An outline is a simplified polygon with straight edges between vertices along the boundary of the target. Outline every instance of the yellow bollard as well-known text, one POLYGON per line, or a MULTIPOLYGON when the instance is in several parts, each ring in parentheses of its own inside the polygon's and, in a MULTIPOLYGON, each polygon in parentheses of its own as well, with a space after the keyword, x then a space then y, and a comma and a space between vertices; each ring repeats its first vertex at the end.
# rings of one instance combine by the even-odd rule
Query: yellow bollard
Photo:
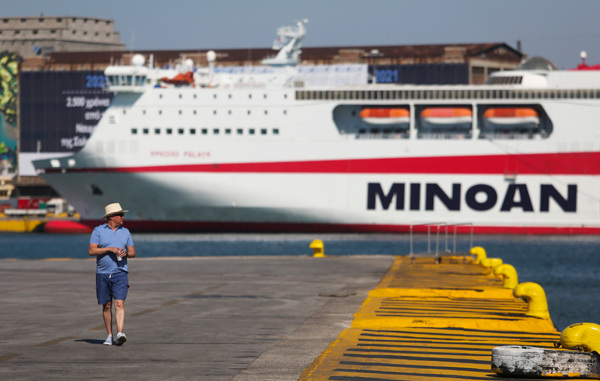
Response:
POLYGON ((531 282, 525 282, 517 285, 513 291, 513 295, 518 298, 524 298, 528 304, 528 310, 526 315, 546 319, 550 317, 549 314, 546 296, 544 290, 539 284, 531 282))
POLYGON ((486 250, 482 247, 478 246, 470 249, 470 254, 472 255, 476 255, 476 258, 473 263, 476 264, 480 264, 480 260, 487 258, 486 250))
POLYGON ((483 273, 487 274, 492 274, 492 273, 494 269, 502 264, 502 258, 483 258, 479 264, 484 267, 488 270, 483 273))
POLYGON ((310 248, 314 250, 313 257, 327 257, 324 253, 324 245, 322 241, 317 239, 317 240, 312 241, 309 247, 310 248))
POLYGON ((508 264, 502 264, 494 268, 493 272, 495 275, 499 275, 503 276, 504 281, 503 286, 504 288, 513 289, 518 285, 518 276, 516 270, 512 265, 508 264))
POLYGON ((569 349, 579 349, 588 352, 595 352, 600 353, 600 325, 592 323, 576 323, 565 328, 561 334, 560 340, 562 347, 569 349))

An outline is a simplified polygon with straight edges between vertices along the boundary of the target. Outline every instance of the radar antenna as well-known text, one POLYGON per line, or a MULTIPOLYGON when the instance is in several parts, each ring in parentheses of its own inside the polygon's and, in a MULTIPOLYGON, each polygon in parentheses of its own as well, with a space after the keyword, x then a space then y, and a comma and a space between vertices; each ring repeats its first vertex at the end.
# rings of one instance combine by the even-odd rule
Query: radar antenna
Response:
POLYGON ((277 29, 277 33, 278 37, 274 40, 273 47, 274 50, 279 50, 278 54, 274 57, 264 59, 261 63, 276 66, 281 66, 296 65, 299 61, 299 56, 301 53, 301 46, 306 33, 304 25, 309 22, 306 18, 301 20, 297 21, 295 26, 285 26, 277 29))

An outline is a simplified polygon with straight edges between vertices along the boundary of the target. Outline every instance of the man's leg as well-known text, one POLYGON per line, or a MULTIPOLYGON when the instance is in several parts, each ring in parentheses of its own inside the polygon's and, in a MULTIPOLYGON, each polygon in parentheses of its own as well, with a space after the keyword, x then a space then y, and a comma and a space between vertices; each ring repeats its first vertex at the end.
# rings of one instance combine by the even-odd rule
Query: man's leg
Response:
POLYGON ((109 303, 103 304, 103 308, 102 313, 107 332, 108 335, 112 335, 112 312, 111 308, 112 306, 111 302, 107 302, 109 303))
POLYGON ((114 300, 115 306, 115 316, 117 328, 118 333, 119 333, 123 332, 125 317, 124 301, 122 300, 114 300))

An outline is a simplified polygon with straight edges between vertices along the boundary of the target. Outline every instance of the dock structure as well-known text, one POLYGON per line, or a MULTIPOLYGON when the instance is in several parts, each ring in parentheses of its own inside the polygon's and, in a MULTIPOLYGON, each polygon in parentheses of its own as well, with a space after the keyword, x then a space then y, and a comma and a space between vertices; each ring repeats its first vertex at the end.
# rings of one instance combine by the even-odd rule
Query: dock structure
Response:
POLYGON ((527 301, 513 296, 513 289, 503 287, 503 279, 492 273, 491 269, 478 265, 465 263, 459 258, 450 259, 437 263, 430 258, 411 258, 407 256, 397 258, 385 277, 370 293, 355 316, 350 328, 344 330, 301 376, 300 380, 329 380, 344 381, 387 380, 477 380, 503 379, 491 371, 492 348, 504 345, 521 345, 552 348, 561 338, 549 317, 530 317, 527 301))
POLYGON ((3 307, 0 311, 0 379, 78 380, 83 379, 280 381, 305 380, 485 380, 504 379, 491 371, 492 349, 499 346, 516 345, 552 348, 560 337, 548 316, 534 317, 540 312, 512 293, 494 269, 477 264, 464 263, 464 258, 443 257, 440 264, 431 257, 400 257, 365 255, 320 257, 298 256, 197 257, 193 258, 138 258, 129 262, 131 290, 126 303, 126 323, 127 343, 121 347, 101 345, 106 336, 94 290, 94 260, 0 260, 0 291, 3 307))

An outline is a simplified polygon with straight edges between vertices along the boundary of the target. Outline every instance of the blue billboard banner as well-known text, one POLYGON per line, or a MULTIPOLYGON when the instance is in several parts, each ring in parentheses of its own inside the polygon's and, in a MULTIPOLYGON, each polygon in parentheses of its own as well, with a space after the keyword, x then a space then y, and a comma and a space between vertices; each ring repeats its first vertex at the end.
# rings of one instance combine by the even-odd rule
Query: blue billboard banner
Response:
POLYGON ((469 84, 469 65, 465 63, 450 64, 442 63, 440 64, 419 64, 397 65, 369 65, 369 71, 370 83, 381 83, 414 84, 427 84, 431 85, 438 84, 469 84))
POLYGON ((53 155, 64 156, 78 151, 85 145, 112 99, 113 93, 104 90, 105 78, 102 71, 37 71, 38 72, 22 72, 20 76, 20 126, 19 175, 36 175, 30 161, 45 158, 53 155))

